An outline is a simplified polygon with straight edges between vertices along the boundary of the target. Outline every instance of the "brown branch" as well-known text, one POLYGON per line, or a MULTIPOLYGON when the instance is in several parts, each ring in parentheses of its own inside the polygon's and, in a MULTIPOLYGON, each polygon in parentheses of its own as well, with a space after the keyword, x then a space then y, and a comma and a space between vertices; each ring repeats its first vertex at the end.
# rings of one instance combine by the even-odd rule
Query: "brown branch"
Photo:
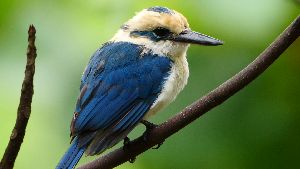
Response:
POLYGON ((16 122, 14 128, 10 137, 10 140, 0 163, 0 169, 9 169, 13 168, 14 164, 22 143, 25 135, 25 132, 31 111, 31 105, 33 93, 34 93, 33 88, 33 79, 35 71, 35 59, 37 55, 36 52, 36 48, 34 43, 35 41, 35 35, 36 31, 33 25, 30 25, 28 32, 28 39, 27 58, 27 62, 25 71, 25 75, 22 86, 19 106, 18 109, 16 122))
POLYGON ((300 16, 298 16, 290 26, 264 51, 251 63, 245 68, 237 74, 212 91, 186 108, 180 113, 153 129, 149 134, 146 143, 143 139, 142 136, 132 141, 129 147, 125 149, 120 148, 108 154, 82 166, 78 169, 94 169, 99 168, 103 169, 112 168, 126 162, 144 152, 154 146, 162 142, 169 137, 195 120, 208 111, 224 102, 230 97, 246 86, 266 70, 300 35, 300 16))

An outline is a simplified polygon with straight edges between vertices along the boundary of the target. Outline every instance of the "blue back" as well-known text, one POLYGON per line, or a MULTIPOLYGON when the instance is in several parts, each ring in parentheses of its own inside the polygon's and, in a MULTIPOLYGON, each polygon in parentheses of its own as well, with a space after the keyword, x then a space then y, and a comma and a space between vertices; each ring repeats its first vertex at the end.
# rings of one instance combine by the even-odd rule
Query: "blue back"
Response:
POLYGON ((117 143, 127 135, 145 115, 160 93, 165 80, 168 76, 173 62, 167 57, 159 56, 152 53, 146 53, 142 55, 143 46, 141 46, 125 42, 120 42, 112 43, 105 44, 94 53, 82 77, 81 90, 77 103, 75 115, 71 125, 71 135, 77 136, 82 145, 90 145, 86 153, 92 155, 101 152, 117 143))

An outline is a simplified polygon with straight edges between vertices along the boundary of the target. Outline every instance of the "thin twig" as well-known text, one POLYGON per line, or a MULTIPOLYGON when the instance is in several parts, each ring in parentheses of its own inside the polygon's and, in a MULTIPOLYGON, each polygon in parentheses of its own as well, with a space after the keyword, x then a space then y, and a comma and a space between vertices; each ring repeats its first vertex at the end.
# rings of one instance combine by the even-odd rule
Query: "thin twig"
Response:
POLYGON ((146 142, 140 137, 132 141, 126 149, 120 148, 108 154, 82 166, 78 169, 94 169, 98 168, 105 169, 112 168, 126 162, 144 152, 154 146, 163 142, 167 138, 186 126, 213 108, 219 105, 250 83, 267 69, 300 35, 300 16, 298 16, 290 26, 264 51, 251 63, 245 68, 237 74, 212 91, 186 108, 180 113, 176 115, 152 130, 148 135, 148 138, 146 142))
POLYGON ((36 52, 36 48, 34 43, 35 41, 35 35, 36 31, 33 25, 30 25, 28 32, 28 39, 27 58, 27 62, 25 71, 25 75, 22 86, 19 106, 18 109, 16 122, 14 128, 10 137, 10 140, 0 163, 0 169, 12 169, 24 138, 25 134, 26 127, 31 113, 31 105, 33 93, 34 93, 33 88, 33 79, 35 71, 35 59, 37 55, 36 52))

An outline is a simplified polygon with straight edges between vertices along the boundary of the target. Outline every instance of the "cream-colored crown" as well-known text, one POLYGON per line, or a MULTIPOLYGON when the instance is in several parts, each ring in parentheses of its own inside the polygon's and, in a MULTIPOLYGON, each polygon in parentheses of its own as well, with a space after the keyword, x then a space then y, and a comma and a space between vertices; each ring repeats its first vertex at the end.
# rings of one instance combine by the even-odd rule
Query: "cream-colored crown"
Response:
POLYGON ((180 33, 184 30, 190 27, 189 26, 189 25, 186 18, 181 14, 179 12, 173 11, 171 13, 167 13, 148 10, 149 9, 144 9, 131 19, 125 24, 129 31, 137 30, 140 31, 150 31, 156 29, 154 28, 162 27, 168 29, 173 33, 179 34, 180 33))
POLYGON ((190 28, 189 27, 188 23, 185 17, 181 14, 175 11, 165 12, 155 11, 147 9, 144 9, 131 19, 123 25, 122 29, 119 30, 110 41, 115 42, 129 42, 135 44, 142 45, 145 47, 143 52, 146 53, 150 51, 156 54, 163 56, 167 56, 179 58, 185 57, 187 49, 189 45, 188 43, 183 43, 172 41, 166 40, 158 41, 154 41, 145 36, 131 36, 131 32, 138 31, 152 31, 155 29, 160 27, 165 28, 175 34, 179 34, 183 31, 190 28))

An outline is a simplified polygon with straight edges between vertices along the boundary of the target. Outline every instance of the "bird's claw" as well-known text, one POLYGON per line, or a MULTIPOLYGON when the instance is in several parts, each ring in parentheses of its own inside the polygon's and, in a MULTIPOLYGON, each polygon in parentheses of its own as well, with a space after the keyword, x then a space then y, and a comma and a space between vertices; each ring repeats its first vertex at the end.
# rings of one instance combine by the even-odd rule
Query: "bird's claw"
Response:
POLYGON ((145 120, 141 120, 141 122, 144 126, 145 124, 146 130, 151 130, 156 127, 157 127, 157 125, 145 120))
POLYGON ((132 157, 134 158, 130 158, 129 161, 130 163, 134 163, 136 159, 136 157, 132 157))
POLYGON ((129 137, 126 136, 123 141, 123 148, 124 150, 128 148, 130 145, 130 141, 129 137))
MULTIPOLYGON (((153 128, 157 127, 157 125, 145 120, 142 120, 141 122, 144 126, 145 124, 146 130, 143 135, 143 141, 146 142, 147 142, 147 140, 148 136, 152 129, 155 129, 153 128)), ((160 146, 164 143, 162 142, 158 144, 154 147, 151 149, 156 149, 160 148, 160 146)))
MULTIPOLYGON (((128 149, 131 143, 130 139, 128 139, 130 138, 126 136, 123 140, 123 149, 124 151, 128 149)), ((128 160, 130 163, 134 163, 136 159, 136 157, 133 157, 128 160)))
POLYGON ((147 140, 148 136, 152 129, 154 129, 157 125, 154 124, 150 122, 145 120, 141 120, 141 122, 144 126, 145 124, 146 130, 143 134, 143 141, 146 142, 147 142, 147 140))

